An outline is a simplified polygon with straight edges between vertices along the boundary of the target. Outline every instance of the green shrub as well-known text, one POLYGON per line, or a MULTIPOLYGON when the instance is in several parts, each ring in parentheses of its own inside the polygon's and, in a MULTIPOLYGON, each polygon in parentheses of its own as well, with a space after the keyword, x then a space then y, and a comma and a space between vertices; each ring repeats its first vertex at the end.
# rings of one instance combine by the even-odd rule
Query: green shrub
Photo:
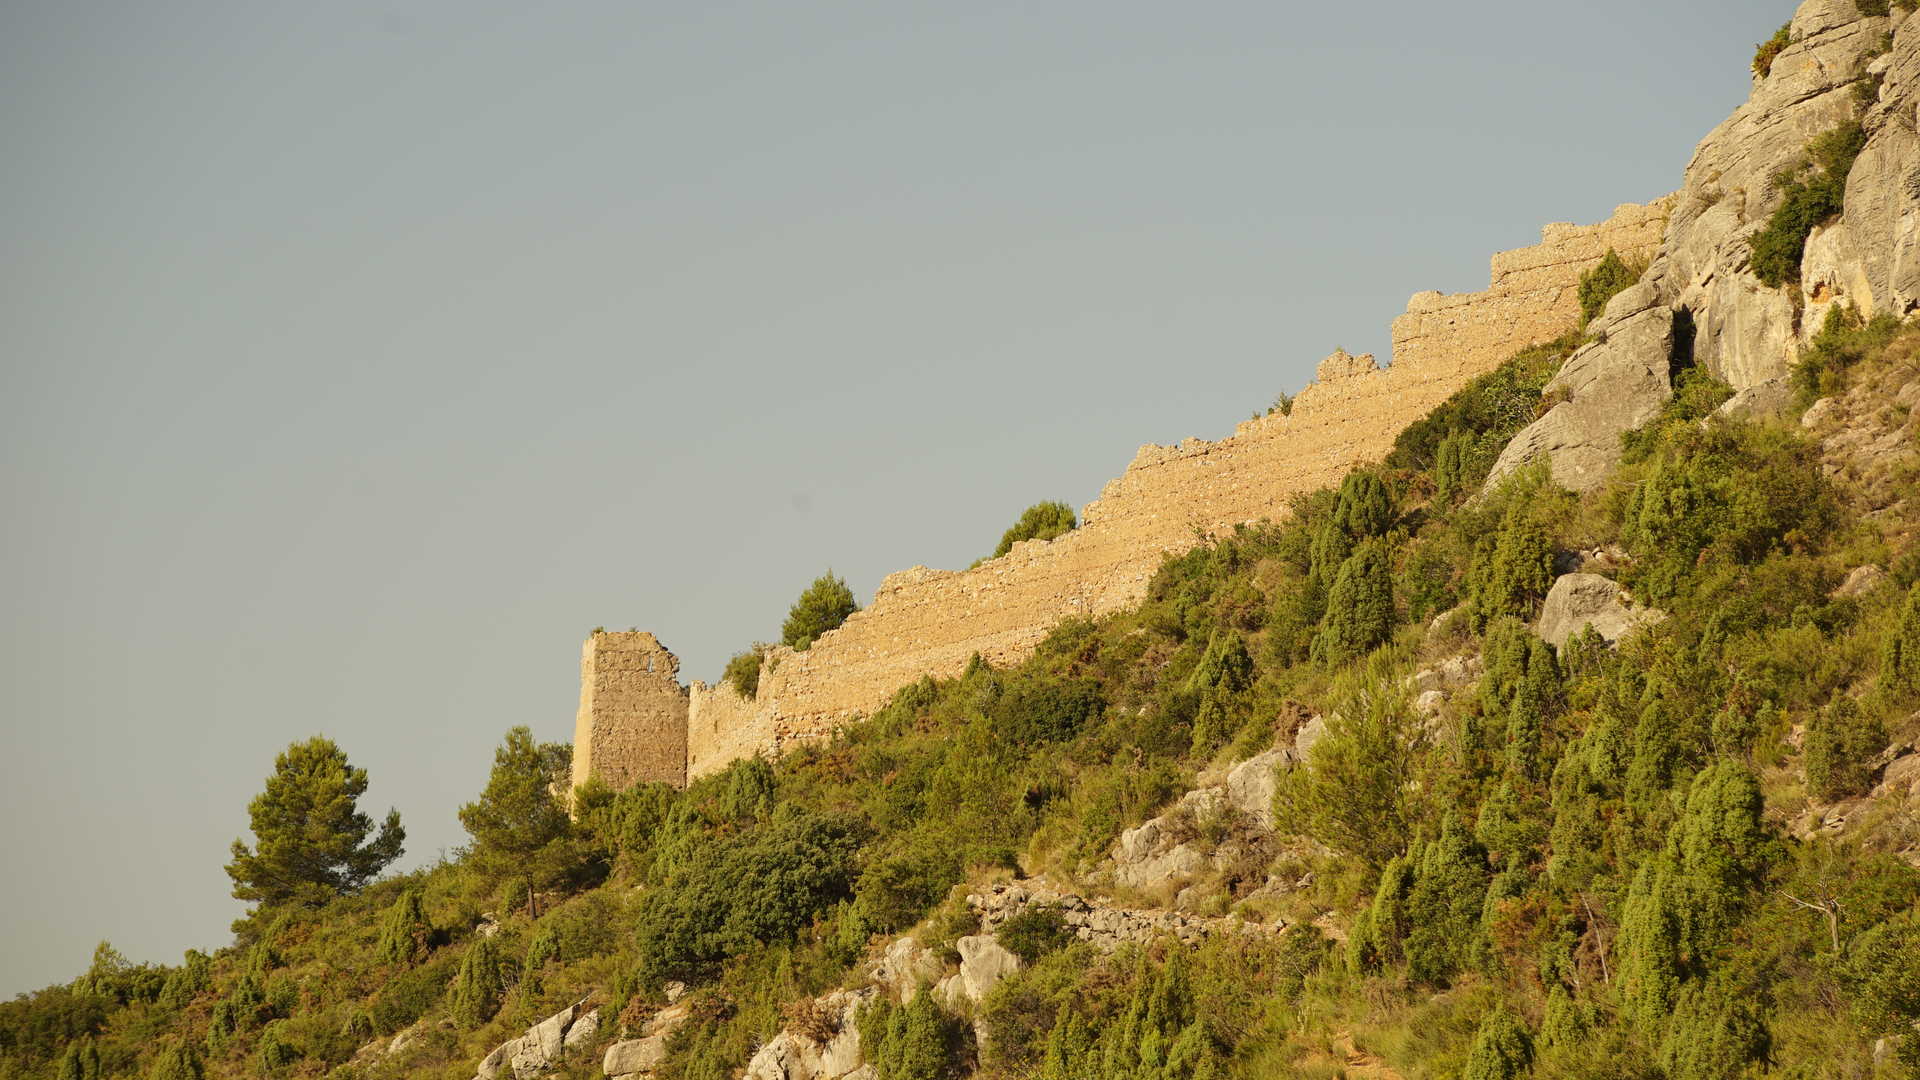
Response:
POLYGON ((782 643, 803 652, 821 635, 839 627, 852 614, 858 610, 858 605, 844 580, 829 571, 813 581, 792 605, 783 625, 782 643))
POLYGON ((1370 539, 1361 543, 1341 565, 1328 594, 1325 617, 1313 644, 1313 658, 1329 663, 1341 663, 1364 655, 1388 641, 1395 623, 1392 578, 1387 550, 1381 542, 1370 539))
POLYGON ((1072 508, 1065 503, 1054 501, 1047 501, 1032 505, 1024 511, 1013 525, 1004 532, 990 558, 998 558, 1009 553, 1014 544, 1029 540, 1050 540, 1061 536, 1077 527, 1077 518, 1072 508))
POLYGON ((959 859, 953 850, 929 845, 905 853, 874 861, 860 874, 854 889, 856 905, 869 924, 880 931, 893 932, 911 926, 944 897, 960 877, 959 859))
POLYGON ((204 1068, 199 1054, 187 1045, 175 1044, 162 1051, 154 1060, 147 1074, 147 1080, 204 1080, 204 1068))
POLYGON ((1796 360, 1790 376, 1798 407, 1804 408, 1818 398, 1836 395, 1845 389, 1848 372, 1864 359, 1882 349, 1900 331, 1900 320, 1885 311, 1870 321, 1863 321, 1849 305, 1835 304, 1828 311, 1820 331, 1796 360))
POLYGON ((1887 637, 1881 656, 1880 684, 1890 693, 1899 694, 1920 691, 1920 582, 1909 589, 1895 625, 1887 637))
POLYGON ((1027 907, 1001 924, 995 933, 1001 945, 1030 965, 1038 961, 1041 957, 1070 945, 1074 939, 1073 930, 1067 926, 1060 910, 1054 905, 1034 904, 1027 907))
POLYGON ((1519 1019, 1504 1005, 1490 1013, 1477 1032, 1462 1076, 1464 1080, 1515 1080, 1530 1071, 1533 1058, 1533 1042, 1531 1036, 1519 1019))
POLYGON ((280 1022, 267 1025, 262 1033, 256 1047, 256 1058, 262 1071, 268 1073, 279 1073, 297 1062, 303 1055, 298 1047, 284 1038, 280 1022))
POLYGON ((478 938, 467 948, 449 996, 449 1012, 457 1024, 464 1028, 476 1028, 491 1019, 499 1009, 505 988, 505 981, 502 977, 502 959, 490 938, 478 938))
POLYGON ((1756 52, 1751 68, 1757 76, 1764 78, 1769 75, 1775 58, 1786 48, 1793 43, 1790 23, 1781 26, 1772 37, 1756 46, 1756 52))
POLYGON ((750 699, 756 698, 766 648, 764 644, 757 643, 751 647, 733 656, 728 662, 723 672, 722 681, 730 685, 743 697, 750 699))
POLYGON ((420 891, 414 887, 404 890, 383 919, 377 951, 382 961, 389 964, 408 965, 425 958, 433 929, 425 914, 420 891))
POLYGON ((1888 16, 1891 10, 1890 0, 1855 0, 1856 9, 1863 15, 1870 16, 1888 16))
POLYGON ((1750 238, 1752 270, 1762 283, 1773 288, 1798 280, 1806 242, 1813 228, 1843 211, 1847 175, 1866 141, 1865 131, 1857 121, 1850 121, 1817 137, 1809 146, 1809 163, 1773 178, 1785 196, 1764 227, 1750 238))
POLYGON ((1809 794, 1823 802, 1866 793, 1874 773, 1871 761, 1887 744, 1887 731, 1878 716, 1865 711, 1855 699, 1843 697, 1825 709, 1817 711, 1808 722, 1803 750, 1803 766, 1809 794))
POLYGON ((1578 287, 1578 296, 1582 312, 1582 325, 1589 323, 1603 311, 1608 301, 1638 281, 1644 272, 1644 267, 1635 268, 1623 261, 1615 250, 1609 249, 1601 261, 1582 275, 1578 287))
POLYGON ((895 1005, 884 993, 857 1013, 863 1055, 874 1068, 877 1080, 944 1080, 961 1075, 960 1060, 964 1034, 962 1025, 939 1006, 931 993, 922 992, 904 1007, 895 1005))

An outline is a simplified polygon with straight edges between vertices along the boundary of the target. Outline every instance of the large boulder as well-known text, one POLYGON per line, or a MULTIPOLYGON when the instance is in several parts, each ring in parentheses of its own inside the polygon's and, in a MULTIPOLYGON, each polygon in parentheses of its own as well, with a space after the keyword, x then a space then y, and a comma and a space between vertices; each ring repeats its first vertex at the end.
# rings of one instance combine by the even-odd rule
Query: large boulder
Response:
POLYGON ((1235 765, 1227 774, 1224 787, 1227 803, 1262 831, 1271 831, 1274 826, 1272 805, 1278 781, 1276 770, 1289 760, 1290 755, 1279 749, 1272 749, 1235 765))
POLYGON ((898 938, 889 944, 869 973, 874 981, 889 988, 893 996, 903 1004, 911 1001, 922 987, 938 981, 944 973, 945 966, 939 957, 930 950, 922 947, 911 935, 898 938))
POLYGON ((1536 624, 1536 633, 1544 640, 1558 648, 1589 627, 1610 644, 1639 628, 1659 621, 1666 616, 1659 610, 1632 605, 1624 589, 1612 580, 1595 574, 1575 573, 1557 578, 1547 596, 1536 624))
POLYGON ((608 1048, 603 1060, 603 1073, 612 1078, 636 1078, 649 1076, 666 1061, 668 1041, 674 1032, 685 1023, 691 1012, 685 1004, 675 1004, 657 1012, 643 1024, 638 1037, 617 1042, 608 1048))
POLYGON ((1616 295, 1591 328, 1596 340, 1576 351, 1545 389, 1548 399, 1561 399, 1547 413, 1516 435, 1499 456, 1486 483, 1489 491, 1508 475, 1536 458, 1547 457, 1556 483, 1579 492, 1599 487, 1621 459, 1620 435, 1653 419, 1671 395, 1669 370, 1674 347, 1674 314, 1651 287, 1642 283, 1616 295))
POLYGON ((1023 964, 1019 958, 1000 944, 995 936, 986 934, 961 937, 955 944, 962 960, 959 975, 961 988, 969 1000, 978 1003, 1001 981, 1018 971, 1023 964))
POLYGON ((877 994, 873 987, 854 991, 836 991, 814 1001, 807 1014, 806 1030, 786 1029, 764 1044, 751 1060, 742 1076, 743 1080, 854 1080, 865 1075, 856 1015, 859 1008, 877 994))
POLYGON ((508 1074, 516 1080, 524 1080, 554 1070, 569 1046, 578 1047, 590 1039, 598 1024, 598 1011, 582 1012, 583 1001, 570 1006, 537 1023, 520 1036, 498 1046, 478 1064, 477 1073, 479 1080, 493 1080, 508 1074), (569 1035, 584 1022, 590 1022, 586 1039, 576 1038, 570 1043, 569 1035))

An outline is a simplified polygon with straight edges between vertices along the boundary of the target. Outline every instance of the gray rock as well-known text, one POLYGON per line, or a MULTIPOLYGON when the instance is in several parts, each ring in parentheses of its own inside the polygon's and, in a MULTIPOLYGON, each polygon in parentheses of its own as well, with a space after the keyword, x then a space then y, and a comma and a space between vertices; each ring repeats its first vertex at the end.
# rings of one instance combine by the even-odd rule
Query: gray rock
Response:
POLYGON ((877 994, 871 987, 856 991, 836 991, 818 999, 816 1005, 833 1016, 832 1034, 823 1043, 804 1032, 783 1031, 763 1045, 750 1061, 742 1076, 744 1080, 835 1080, 862 1075, 861 1046, 855 1015, 859 1007, 877 994))
POLYGON ((1801 417, 1801 426, 1809 430, 1817 428, 1832 416, 1837 407, 1834 399, 1829 397, 1816 400, 1801 417))
POLYGON ((567 1031, 564 1037, 563 1047, 567 1051, 574 1051, 591 1044, 598 1034, 600 1023, 600 1010, 596 1008, 578 1017, 567 1031))
POLYGON ((1415 711, 1424 716, 1433 716, 1440 712, 1447 698, 1445 691, 1435 689, 1422 692, 1413 702, 1415 711))
POLYGON ((1790 383, 1784 379, 1775 379, 1748 387, 1736 393, 1716 410, 1717 414, 1726 417, 1763 418, 1784 414, 1792 402, 1793 392, 1790 383))
POLYGON ((1301 727, 1295 736, 1294 749, 1296 760, 1303 763, 1310 760, 1314 747, 1325 735, 1327 726, 1324 717, 1316 715, 1301 727))
POLYGON ((993 935, 973 935, 958 939, 955 946, 961 957, 960 977, 963 990, 969 1000, 978 1004, 1001 981, 1018 971, 1022 965, 1020 959, 1002 946, 993 935))
POLYGON ((922 948, 913 936, 903 936, 890 943, 869 973, 875 981, 888 987, 896 999, 903 1003, 910 1002, 922 987, 938 980, 944 974, 944 964, 932 951, 922 948))
POLYGON ((1593 574, 1577 573, 1558 578, 1548 593, 1535 629, 1541 638, 1558 648, 1589 626, 1609 643, 1614 643, 1638 628, 1658 621, 1666 615, 1656 609, 1631 606, 1623 589, 1612 580, 1593 574))
POLYGON ((603 1072, 610 1077, 645 1076, 666 1061, 668 1039, 691 1015, 685 1005, 674 1005, 657 1012, 642 1025, 640 1037, 618 1042, 609 1047, 603 1059, 603 1072))
POLYGON ((1548 396, 1564 399, 1511 440, 1494 465, 1484 489, 1492 492, 1511 473, 1541 457, 1549 458, 1554 482, 1579 492, 1598 488, 1620 460, 1620 435, 1653 419, 1672 393, 1668 373, 1673 345, 1674 321, 1672 309, 1657 304, 1652 287, 1642 284, 1621 292, 1594 324, 1593 333, 1604 338, 1577 350, 1546 389, 1548 396))
POLYGON ((1805 0, 1791 22, 1796 42, 1780 53, 1766 79, 1756 79, 1749 99, 1697 147, 1660 251, 1639 285, 1618 295, 1590 329, 1599 340, 1575 353, 1549 390, 1565 398, 1514 438, 1493 469, 1492 484, 1536 457, 1548 457, 1555 481, 1580 491, 1598 487, 1618 464, 1618 435, 1650 420, 1669 395, 1675 311, 1687 311, 1695 332, 1677 350, 1732 386, 1738 395, 1728 411, 1766 412, 1784 405, 1782 381, 1826 308, 1843 299, 1864 311, 1910 311, 1920 300, 1920 137, 1913 131, 1920 94, 1920 20, 1862 16, 1852 0, 1805 0), (1867 113, 1868 146, 1849 175, 1845 217, 1812 239, 1802 275, 1809 289, 1804 319, 1787 290, 1765 287, 1752 275, 1750 238, 1784 197, 1771 177, 1800 164, 1811 140, 1855 116, 1854 81, 1897 24, 1880 100, 1867 113))
POLYGON ((1888 580, 1888 574, 1879 567, 1870 564, 1854 568, 1839 587, 1831 593, 1834 598, 1856 598, 1872 592, 1888 580))
POLYGON ((1284 751, 1273 749, 1235 765, 1227 774, 1225 788, 1226 801, 1255 826, 1264 831, 1272 831, 1274 824, 1272 805, 1277 783, 1276 771, 1288 758, 1284 751))
POLYGON ((626 1077, 642 1075, 654 1071, 667 1060, 667 1035, 658 1035, 618 1042, 609 1047, 603 1060, 603 1072, 610 1077, 626 1077))

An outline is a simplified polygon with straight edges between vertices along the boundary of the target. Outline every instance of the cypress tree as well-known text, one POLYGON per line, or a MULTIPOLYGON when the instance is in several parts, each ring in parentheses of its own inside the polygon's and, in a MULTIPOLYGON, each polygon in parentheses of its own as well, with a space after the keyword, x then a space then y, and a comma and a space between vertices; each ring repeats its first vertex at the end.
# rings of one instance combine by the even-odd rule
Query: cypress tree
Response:
POLYGON ((1490 877, 1485 854, 1467 833, 1451 811, 1444 817, 1439 837, 1424 845, 1414 871, 1415 880, 1407 901, 1409 925, 1405 946, 1410 978, 1442 985, 1467 964, 1480 931, 1480 922, 1490 877))
POLYGON ((1865 712, 1855 699, 1842 697, 1813 715, 1808 724, 1803 749, 1803 766, 1808 792, 1815 799, 1830 801, 1866 793, 1873 775, 1872 760, 1886 745, 1887 731, 1877 714, 1865 712))
POLYGON ((57 1080, 99 1080, 102 1076, 101 1061, 97 1046, 92 1038, 86 1038, 70 1044, 59 1061, 57 1072, 57 1080))
POLYGON ((1920 582, 1916 582, 1910 589, 1893 632, 1886 641, 1882 654, 1880 679, 1883 686, 1892 693, 1909 693, 1920 689, 1920 582))
POLYGON ((1333 519, 1336 526, 1355 541, 1383 536, 1391 525, 1395 515, 1392 494, 1380 476, 1372 472, 1350 472, 1342 483, 1333 519))
POLYGON ((1477 1032, 1462 1076, 1464 1080, 1513 1080, 1530 1069, 1533 1059, 1533 1046, 1531 1037, 1522 1023, 1504 1004, 1488 1015, 1477 1032))
POLYGON ((147 1080, 204 1080, 204 1069, 199 1055, 188 1045, 174 1044, 161 1052, 154 1060, 147 1075, 147 1080))
POLYGON ((425 958, 431 933, 431 926, 425 914, 420 890, 412 887, 405 889, 383 918, 378 946, 378 954, 384 963, 396 965, 409 965, 425 958))
POLYGON ((1527 503, 1517 501, 1504 518, 1495 545, 1493 556, 1475 600, 1476 618, 1481 626, 1500 615, 1528 616, 1552 585, 1554 553, 1551 535, 1527 503))
POLYGON ((1328 596, 1327 611, 1313 649, 1315 659, 1330 663, 1338 663, 1364 655, 1390 639, 1394 620, 1391 571, 1385 545, 1373 539, 1361 543, 1341 567, 1328 596))
POLYGON ((467 949, 449 996, 449 1007, 454 1021, 464 1028, 476 1028, 490 1020, 499 1009, 504 988, 500 970, 500 957, 491 939, 479 938, 467 949))

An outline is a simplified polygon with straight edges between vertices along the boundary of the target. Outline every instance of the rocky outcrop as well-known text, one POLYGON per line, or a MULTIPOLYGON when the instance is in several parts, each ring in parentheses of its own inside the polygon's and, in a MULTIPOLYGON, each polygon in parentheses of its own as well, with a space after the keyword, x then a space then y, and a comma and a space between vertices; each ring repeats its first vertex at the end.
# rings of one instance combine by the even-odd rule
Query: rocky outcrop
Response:
POLYGON ((1634 605, 1625 590, 1611 579, 1590 573, 1574 573, 1558 577, 1548 593, 1534 629, 1540 638, 1558 648, 1564 647, 1569 640, 1590 628, 1609 644, 1617 642, 1635 630, 1660 621, 1666 614, 1656 609, 1634 605))
POLYGON ((1920 300, 1920 147, 1914 131, 1920 91, 1920 21, 1904 16, 1864 16, 1852 0, 1805 0, 1791 22, 1794 43, 1777 56, 1768 75, 1756 80, 1750 99, 1702 141, 1695 153, 1658 255, 1637 286, 1615 298, 1591 329, 1596 341, 1577 352, 1547 390, 1559 402, 1514 439, 1493 470, 1489 488, 1531 458, 1549 457, 1555 480, 1578 491, 1596 488, 1618 462, 1619 435, 1650 420, 1669 396, 1675 364, 1697 363, 1736 390, 1731 410, 1768 411, 1785 404, 1784 381, 1801 345, 1817 328, 1827 306, 1843 300, 1865 311, 1910 312, 1920 300), (1784 197, 1771 178, 1801 165, 1810 141, 1860 114, 1856 89, 1876 66, 1885 79, 1863 119, 1870 140, 1848 177, 1846 214, 1811 238, 1804 266, 1805 312, 1790 289, 1764 287, 1750 270, 1750 239, 1784 197), (1892 53, 1876 58, 1890 30, 1894 32, 1892 53))
POLYGON ((945 965, 935 953, 921 946, 915 937, 909 935, 898 938, 889 944, 867 974, 877 983, 888 988, 896 1000, 903 1004, 911 1002, 921 988, 938 981, 944 973, 945 965))
POLYGON ((835 1080, 848 1077, 861 1080, 872 1075, 871 1068, 862 1064, 861 1042, 856 1017, 859 1008, 879 992, 872 988, 835 991, 809 1003, 799 1029, 792 1025, 765 1043, 749 1062, 741 1080, 835 1080))
POLYGON ((963 936, 956 943, 956 950, 960 956, 960 969, 958 975, 958 987, 968 1000, 977 1003, 983 1000, 1000 982, 1014 974, 1023 966, 1019 958, 1000 944, 997 938, 991 934, 963 936))
POLYGON ((618 1080, 640 1080, 651 1075, 666 1061, 669 1038, 689 1019, 690 1011, 685 1004, 675 1004, 652 1015, 642 1026, 638 1037, 617 1042, 609 1047, 603 1059, 603 1073, 618 1080))
POLYGON ((1599 487, 1620 459, 1620 434, 1654 418, 1671 395, 1670 368, 1674 345, 1674 314, 1650 285, 1639 284, 1618 294, 1589 328, 1594 341, 1576 351, 1545 389, 1548 400, 1562 399, 1542 417, 1515 436, 1501 454, 1488 481, 1489 490, 1510 473, 1538 457, 1548 457, 1555 482, 1578 492, 1599 487))
POLYGON ((582 1011, 584 1000, 556 1013, 530 1028, 521 1036, 502 1044, 481 1061, 477 1069, 477 1080, 493 1080, 504 1075, 523 1080, 553 1071, 567 1051, 581 1048, 590 1043, 598 1031, 599 1013, 597 1009, 582 1011))

